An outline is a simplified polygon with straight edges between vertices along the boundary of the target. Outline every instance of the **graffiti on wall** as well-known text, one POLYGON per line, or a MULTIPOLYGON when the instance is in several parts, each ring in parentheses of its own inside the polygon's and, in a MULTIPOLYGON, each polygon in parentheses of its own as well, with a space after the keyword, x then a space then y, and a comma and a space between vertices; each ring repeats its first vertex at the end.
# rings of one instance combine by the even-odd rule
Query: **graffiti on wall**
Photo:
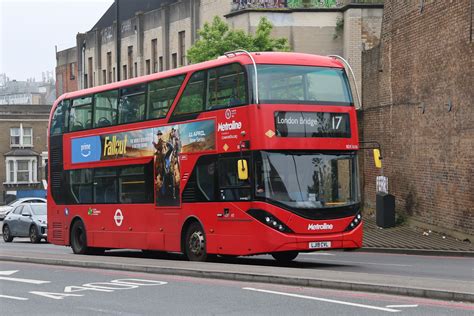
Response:
POLYGON ((330 8, 339 7, 344 4, 344 0, 233 0, 233 11, 236 11, 246 9, 289 9, 312 8, 330 8))

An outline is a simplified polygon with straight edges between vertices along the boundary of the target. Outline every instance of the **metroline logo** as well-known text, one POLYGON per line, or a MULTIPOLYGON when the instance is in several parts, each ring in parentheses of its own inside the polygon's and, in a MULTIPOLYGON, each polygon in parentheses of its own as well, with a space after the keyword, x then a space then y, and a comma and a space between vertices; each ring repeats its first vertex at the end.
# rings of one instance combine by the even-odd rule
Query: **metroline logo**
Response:
POLYGON ((333 229, 333 225, 331 224, 324 223, 322 224, 308 224, 308 230, 331 230, 333 229))
POLYGON ((227 123, 227 122, 218 124, 218 130, 219 132, 226 131, 236 130, 240 130, 242 126, 242 122, 237 122, 233 120, 231 123, 227 123))

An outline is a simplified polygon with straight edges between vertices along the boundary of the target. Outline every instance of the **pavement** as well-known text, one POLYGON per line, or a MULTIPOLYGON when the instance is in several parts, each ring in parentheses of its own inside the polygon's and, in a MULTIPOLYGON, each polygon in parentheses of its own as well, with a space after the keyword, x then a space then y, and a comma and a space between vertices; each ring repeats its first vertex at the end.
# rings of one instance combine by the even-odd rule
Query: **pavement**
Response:
POLYGON ((409 254, 432 255, 465 256, 474 257, 474 244, 470 242, 458 240, 452 237, 416 227, 411 227, 406 224, 398 225, 391 228, 381 228, 377 226, 374 216, 366 216, 364 219, 364 232, 363 247, 362 251, 403 253, 409 254))
MULTIPOLYGON (((293 285, 381 293, 447 300, 470 302, 474 303, 474 284, 471 277, 467 276, 465 281, 453 280, 443 280, 436 278, 407 277, 338 271, 320 271, 283 267, 266 267, 258 266, 207 262, 203 263, 198 262, 174 261, 142 258, 138 262, 135 258, 100 256, 80 256, 71 254, 65 257, 53 254, 12 254, 0 253, 0 261, 10 261, 107 269, 163 274, 182 275, 186 276, 293 285)), ((385 229, 377 228, 374 217, 365 217, 364 243, 361 251, 394 252, 412 254, 462 256, 474 257, 474 248, 471 243, 457 240, 451 237, 403 225, 385 229)))

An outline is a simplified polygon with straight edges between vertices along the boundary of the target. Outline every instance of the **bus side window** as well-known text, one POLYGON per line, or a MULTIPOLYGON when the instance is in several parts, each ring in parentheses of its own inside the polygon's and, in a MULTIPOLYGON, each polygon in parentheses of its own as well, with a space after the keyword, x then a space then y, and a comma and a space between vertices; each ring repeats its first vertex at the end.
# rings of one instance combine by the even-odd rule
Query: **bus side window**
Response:
POLYGON ((94 127, 103 127, 117 124, 116 120, 117 120, 118 91, 116 90, 95 94, 94 107, 94 127))
POLYGON ((145 98, 146 84, 142 84, 138 85, 120 89, 119 113, 119 118, 118 122, 119 124, 135 122, 139 121, 144 120, 145 116, 145 106, 146 100, 145 98))
POLYGON ((148 100, 147 119, 154 119, 166 117, 167 114, 180 88, 185 77, 185 75, 181 75, 175 77, 162 79, 149 83, 148 88, 148 100))
POLYGON ((239 64, 236 63, 215 68, 209 70, 209 78, 208 99, 207 110, 236 106, 245 104, 247 103, 246 86, 245 73, 242 66, 239 64))
POLYGON ((69 114, 69 100, 62 100, 58 106, 57 106, 52 119, 51 126, 50 135, 58 135, 62 134, 67 131, 68 120, 69 114))
POLYGON ((76 170, 71 170, 69 175, 70 177, 69 181, 70 187, 70 191, 72 195, 72 199, 71 204, 79 204, 92 203, 93 201, 92 196, 93 198, 92 185, 92 169, 78 169, 76 170))
POLYGON ((137 165, 120 168, 118 185, 119 191, 119 203, 153 203, 153 173, 149 165, 137 165))
POLYGON ((90 129, 92 126, 92 96, 88 96, 72 100, 72 104, 70 112, 70 116, 69 131, 77 131, 86 129, 90 129))
POLYGON ((179 101, 173 113, 173 116, 203 111, 205 102, 205 98, 206 76, 207 72, 204 70, 193 73, 189 80, 179 101))
POLYGON ((196 182, 198 190, 202 196, 200 200, 207 201, 216 201, 216 167, 215 158, 208 159, 204 159, 198 162, 196 169, 196 182))
POLYGON ((117 187, 117 168, 101 168, 95 170, 94 175, 94 203, 117 203, 118 190, 117 187))

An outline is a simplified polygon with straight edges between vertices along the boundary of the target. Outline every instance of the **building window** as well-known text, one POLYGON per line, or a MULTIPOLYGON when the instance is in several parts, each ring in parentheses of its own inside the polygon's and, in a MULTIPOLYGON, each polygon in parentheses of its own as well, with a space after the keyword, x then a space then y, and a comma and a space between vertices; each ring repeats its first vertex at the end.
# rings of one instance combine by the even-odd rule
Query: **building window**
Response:
POLYGON ((113 79, 112 79, 114 83, 116 80, 116 76, 115 71, 116 73, 115 67, 113 67, 113 79))
POLYGON ((89 57, 88 60, 88 78, 89 80, 88 85, 89 87, 93 87, 94 86, 93 77, 93 61, 92 57, 89 57))
POLYGON ((122 80, 126 80, 127 78, 127 65, 123 65, 123 76, 122 80))
POLYGON ((177 68, 177 53, 173 53, 172 56, 172 66, 173 70, 175 68, 177 68))
POLYGON ((163 63, 163 56, 160 56, 159 59, 159 70, 160 72, 164 70, 163 63))
POLYGON ((24 128, 20 123, 20 127, 12 128, 10 128, 10 143, 11 147, 32 147, 33 145, 33 132, 31 127, 28 127, 24 128))
POLYGON ((179 47, 179 64, 180 66, 184 66, 185 64, 185 52, 186 54, 185 47, 185 31, 182 31, 178 33, 179 47))
POLYGON ((136 61, 134 64, 134 77, 137 77, 138 75, 138 66, 136 61))
POLYGON ((106 74, 106 70, 105 69, 102 71, 102 75, 103 79, 101 80, 103 80, 103 84, 106 84, 107 82, 106 74))
POLYGON ((128 46, 128 60, 129 78, 133 78, 133 46, 128 46))
POLYGON ((150 59, 147 59, 146 62, 146 75, 149 75, 151 70, 150 65, 150 59))
POLYGON ((112 59, 111 52, 107 52, 107 76, 108 74, 107 82, 110 83, 112 82, 112 59))
POLYGON ((37 183, 37 157, 6 157, 6 173, 7 177, 6 182, 8 184, 37 183))
POLYGON ((159 72, 158 71, 157 54, 157 39, 153 39, 151 42, 152 48, 152 57, 153 73, 159 72))
POLYGON ((70 76, 70 80, 75 80, 75 63, 70 63, 69 66, 70 76))

